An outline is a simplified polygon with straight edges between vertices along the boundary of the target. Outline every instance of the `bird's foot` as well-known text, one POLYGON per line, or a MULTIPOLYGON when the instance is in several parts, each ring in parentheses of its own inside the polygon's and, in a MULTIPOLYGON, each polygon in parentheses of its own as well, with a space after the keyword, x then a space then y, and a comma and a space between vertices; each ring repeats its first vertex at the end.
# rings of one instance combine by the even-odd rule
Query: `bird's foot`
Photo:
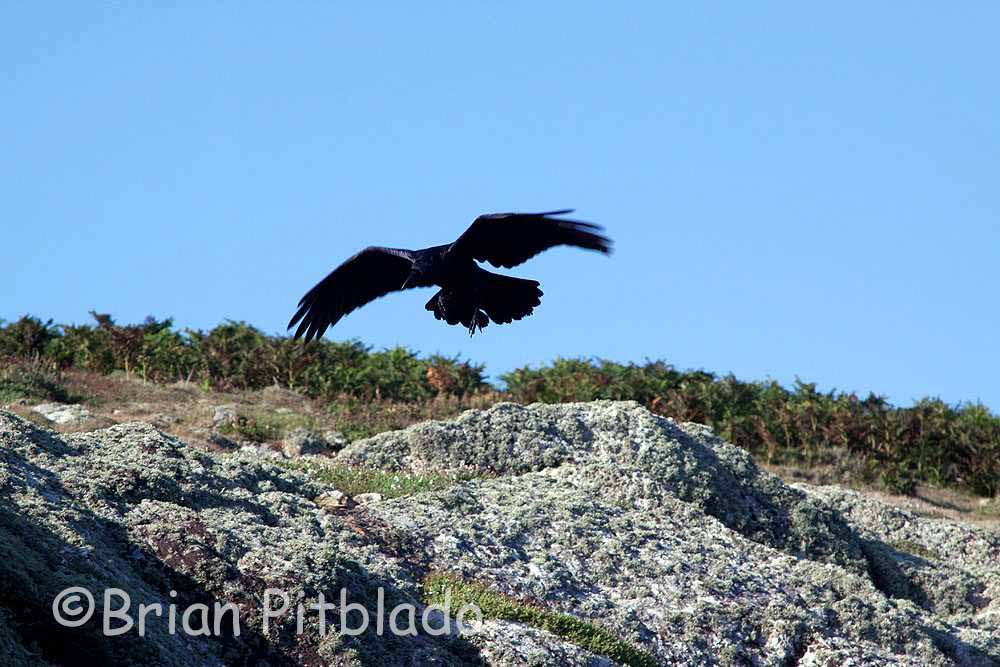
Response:
POLYGON ((481 331, 488 325, 489 320, 485 313, 477 308, 475 311, 473 316, 470 321, 468 329, 471 338, 477 331, 481 331))

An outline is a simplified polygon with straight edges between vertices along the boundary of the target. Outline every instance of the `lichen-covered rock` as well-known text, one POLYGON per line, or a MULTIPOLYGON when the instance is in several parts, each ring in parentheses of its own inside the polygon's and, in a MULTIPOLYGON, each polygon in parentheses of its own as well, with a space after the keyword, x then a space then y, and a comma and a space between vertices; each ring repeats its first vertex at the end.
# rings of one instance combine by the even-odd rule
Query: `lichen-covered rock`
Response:
POLYGON ((706 426, 678 423, 651 414, 636 403, 603 401, 585 404, 531 405, 501 404, 484 411, 469 411, 453 421, 424 423, 357 442, 340 452, 338 461, 387 469, 419 471, 464 470, 489 475, 516 476, 535 471, 562 469, 561 473, 578 488, 611 503, 643 510, 654 509, 668 498, 691 504, 748 538, 782 549, 794 555, 836 563, 859 573, 867 569, 861 545, 839 516, 804 493, 757 469, 746 451, 716 438, 706 426))
POLYGON ((331 429, 324 431, 323 436, 332 451, 338 451, 344 448, 348 443, 347 437, 340 431, 331 429))
POLYGON ((518 624, 499 621, 486 621, 482 630, 471 638, 472 642, 481 649, 481 658, 489 664, 514 665, 558 665, 562 667, 613 667, 615 663, 606 657, 596 655, 569 643, 565 642, 545 631, 518 624))
POLYGON ((32 408, 33 411, 45 417, 53 423, 63 425, 71 424, 84 421, 88 419, 92 416, 89 410, 77 404, 67 404, 50 402, 37 405, 32 408))
POLYGON ((297 427, 288 433, 282 440, 282 451, 286 457, 294 458, 305 455, 313 455, 327 453, 332 447, 331 443, 327 441, 325 437, 305 427, 297 427))
POLYGON ((1000 656, 1000 533, 945 520, 922 518, 908 511, 866 498, 859 493, 828 486, 808 489, 809 493, 834 507, 861 537, 870 556, 873 575, 886 593, 897 598, 905 598, 943 619, 955 628, 959 639, 981 648, 991 655, 1000 656))
POLYGON ((238 416, 235 407, 231 405, 220 405, 215 408, 213 413, 212 422, 213 427, 217 429, 229 425, 235 424, 238 416))
POLYGON ((600 402, 551 406, 503 405, 353 443, 335 461, 393 471, 473 473, 478 477, 439 491, 359 502, 254 454, 207 455, 138 422, 65 437, 0 412, 0 650, 9 664, 262 665, 612 665, 578 630, 565 633, 533 626, 532 614, 558 614, 603 628, 652 663, 675 665, 996 665, 1000 658, 1000 537, 985 529, 918 517, 835 487, 790 486, 759 470, 745 453, 699 426, 656 417, 634 403, 600 402), (306 603, 345 594, 374 614, 380 589, 388 607, 403 601, 424 612, 422 586, 431 572, 465 580, 526 611, 520 619, 488 619, 479 634, 343 635, 335 613, 330 634, 321 635, 316 613, 306 613, 300 633, 293 614, 263 626, 265 589, 281 589, 306 603), (77 629, 56 624, 50 607, 58 591, 74 586, 124 589, 136 603, 232 603, 239 611, 243 633, 193 637, 152 618, 144 635, 101 636, 99 616, 77 629))
POLYGON ((397 470, 472 470, 485 476, 444 491, 359 507, 357 512, 407 535, 411 560, 417 552, 427 568, 450 571, 550 608, 609 626, 667 664, 849 664, 992 665, 1000 662, 1000 562, 995 532, 914 517, 889 521, 899 511, 836 489, 792 488, 756 467, 745 452, 718 439, 706 427, 659 418, 633 403, 594 403, 545 406, 500 405, 485 411, 471 411, 450 422, 429 422, 354 443, 339 455, 340 462, 397 470), (922 541, 928 550, 940 549, 950 557, 932 560, 904 551, 900 545, 922 541), (891 532, 900 520, 913 532, 891 532))
POLYGON ((321 592, 332 602, 344 589, 347 600, 372 607, 380 587, 389 601, 417 603, 418 582, 401 589, 396 580, 364 568, 349 552, 366 548, 358 536, 311 501, 323 491, 304 477, 258 460, 239 457, 216 459, 188 447, 144 424, 132 423, 84 434, 61 436, 36 427, 9 413, 0 412, 0 616, 5 618, 0 643, 15 664, 168 665, 186 666, 261 665, 464 664, 479 651, 460 636, 377 637, 374 632, 356 637, 320 633, 318 614, 307 615, 299 634, 294 613, 263 627, 264 595, 269 587, 287 592, 294 607, 300 590, 303 604, 315 602, 321 592), (171 604, 182 610, 219 601, 236 605, 242 633, 206 637, 169 631, 165 614, 171 604), (107 589, 121 589, 130 598, 133 619, 139 604, 162 604, 164 619, 151 616, 143 638, 132 632, 107 638, 102 631, 101 597, 107 589), (61 590, 83 586, 96 597, 98 611, 84 626, 69 628, 57 623, 51 607, 61 590))

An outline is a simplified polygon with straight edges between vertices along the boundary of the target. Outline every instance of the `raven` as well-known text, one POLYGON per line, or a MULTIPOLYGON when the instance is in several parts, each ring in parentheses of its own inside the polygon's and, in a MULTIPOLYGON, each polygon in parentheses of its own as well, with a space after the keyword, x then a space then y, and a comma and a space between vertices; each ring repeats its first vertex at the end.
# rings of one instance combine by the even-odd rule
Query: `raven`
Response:
POLYGON ((504 276, 484 270, 476 262, 488 262, 496 267, 511 268, 554 246, 569 245, 609 254, 612 240, 597 233, 603 228, 589 223, 553 217, 571 213, 572 209, 537 213, 498 213, 482 215, 453 243, 417 250, 370 246, 349 258, 304 295, 288 325, 289 330, 298 323, 294 338, 304 337, 306 342, 319 338, 346 314, 390 292, 411 288, 437 286, 441 288, 424 307, 452 326, 460 323, 472 334, 486 327, 490 320, 498 324, 509 323, 531 314, 543 294, 537 281, 504 276))

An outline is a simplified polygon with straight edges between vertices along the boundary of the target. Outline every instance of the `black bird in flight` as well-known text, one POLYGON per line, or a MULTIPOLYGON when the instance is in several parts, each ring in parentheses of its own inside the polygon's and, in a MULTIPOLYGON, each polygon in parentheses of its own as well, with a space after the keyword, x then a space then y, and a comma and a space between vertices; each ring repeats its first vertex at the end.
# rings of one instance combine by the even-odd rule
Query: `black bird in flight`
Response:
POLYGON ((288 325, 289 330, 298 323, 294 338, 304 337, 306 342, 319 338, 346 314, 390 292, 418 287, 441 287, 424 307, 451 325, 462 323, 472 334, 486 327, 490 320, 500 325, 530 315, 543 294, 537 281, 496 274, 480 268, 476 262, 488 262, 496 267, 511 268, 554 246, 566 245, 610 253, 612 240, 597 233, 603 228, 589 223, 552 217, 570 213, 572 209, 538 213, 499 213, 482 215, 453 243, 417 250, 369 246, 344 262, 304 295, 288 325))

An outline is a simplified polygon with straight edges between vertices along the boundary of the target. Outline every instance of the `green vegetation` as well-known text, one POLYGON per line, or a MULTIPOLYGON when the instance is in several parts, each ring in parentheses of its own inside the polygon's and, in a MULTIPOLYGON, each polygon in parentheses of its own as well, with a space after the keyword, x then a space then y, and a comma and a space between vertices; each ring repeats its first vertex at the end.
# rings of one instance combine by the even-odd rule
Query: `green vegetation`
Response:
POLYGON ((171 319, 157 320, 151 317, 137 325, 117 325, 110 316, 92 313, 97 325, 59 326, 28 316, 0 328, 0 358, 44 358, 62 368, 72 368, 106 374, 117 370, 154 382, 192 381, 211 388, 229 390, 258 389, 276 384, 312 397, 332 400, 347 396, 364 400, 422 401, 440 395, 460 396, 487 388, 481 366, 437 356, 424 359, 400 347, 376 353, 357 341, 339 343, 323 340, 304 345, 283 337, 268 336, 246 323, 229 322, 206 332, 194 330, 174 331, 171 319))
POLYGON ((449 574, 435 573, 427 577, 423 584, 423 596, 426 604, 445 605, 446 596, 450 598, 450 608, 456 611, 467 604, 475 605, 481 612, 484 619, 495 619, 531 625, 559 636, 595 654, 605 656, 621 664, 642 667, 652 666, 658 664, 652 655, 621 639, 613 632, 598 625, 567 614, 557 613, 526 602, 519 601, 496 592, 481 584, 470 582, 449 574))
POLYGON ((15 358, 0 366, 0 403, 8 403, 22 399, 49 401, 69 402, 71 397, 58 368, 51 362, 37 358, 19 359, 15 358))
POLYGON ((280 464, 292 469, 304 472, 316 481, 328 483, 349 496, 354 496, 364 493, 380 493, 385 499, 440 490, 450 487, 456 483, 474 477, 471 473, 432 472, 420 473, 389 472, 365 467, 355 467, 332 463, 319 459, 311 460, 291 460, 280 464))
MULTIPOLYGON (((580 359, 559 359, 541 368, 521 368, 501 376, 507 390, 499 390, 485 382, 482 365, 437 356, 424 358, 402 348, 376 352, 356 341, 297 343, 284 337, 268 336, 244 323, 228 322, 209 331, 175 331, 170 320, 148 319, 139 325, 118 325, 109 316, 94 314, 95 325, 59 326, 28 316, 0 328, 0 400, 66 396, 58 373, 66 368, 106 374, 117 371, 152 382, 192 381, 207 388, 231 391, 283 386, 324 404, 347 438, 354 439, 431 418, 445 418, 471 407, 484 407, 503 399, 522 403, 630 399, 677 420, 707 423, 721 436, 747 449, 762 463, 812 468, 847 459, 862 481, 879 483, 893 491, 911 493, 919 482, 962 489, 987 496, 1000 494, 1000 418, 980 403, 950 405, 929 397, 909 407, 895 407, 880 396, 817 390, 814 384, 798 381, 789 389, 773 381, 747 382, 702 371, 681 371, 662 361, 628 364, 580 359)), ((257 415, 230 427, 246 439, 272 440, 284 427, 257 415)))
POLYGON ((975 508, 974 512, 983 517, 988 518, 995 518, 1000 519, 1000 495, 984 502, 975 508))
POLYGON ((899 540, 901 541, 889 542, 887 545, 898 552, 909 554, 925 559, 938 560, 940 557, 933 551, 924 547, 920 544, 909 540, 899 540))
POLYGON ((238 413, 234 421, 219 424, 218 431, 224 435, 237 437, 243 440, 260 443, 278 441, 296 427, 312 428, 314 421, 307 416, 289 412, 255 411, 238 413))

